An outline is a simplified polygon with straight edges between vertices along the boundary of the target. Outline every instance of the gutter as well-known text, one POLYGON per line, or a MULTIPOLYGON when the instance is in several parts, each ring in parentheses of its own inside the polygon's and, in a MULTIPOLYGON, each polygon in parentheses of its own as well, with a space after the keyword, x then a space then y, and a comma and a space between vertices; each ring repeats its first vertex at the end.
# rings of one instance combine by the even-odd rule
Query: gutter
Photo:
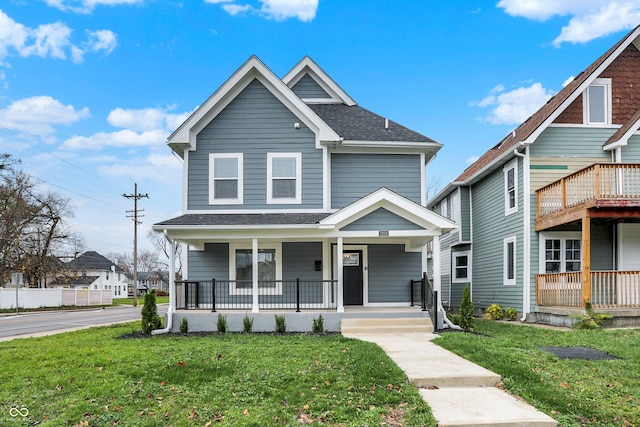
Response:
POLYGON ((524 179, 523 188, 526 194, 523 194, 524 206, 524 239, 523 246, 524 244, 523 293, 522 299, 523 311, 523 315, 520 321, 525 322, 527 318, 527 314, 530 313, 530 295, 531 291, 530 274, 531 251, 530 244, 531 223, 530 192, 530 167, 529 144, 524 142, 520 142, 518 147, 524 147, 524 154, 520 152, 517 147, 513 151, 514 155, 523 159, 523 175, 524 179))
POLYGON ((167 323, 165 328, 152 331, 152 335, 156 335, 165 334, 171 332, 173 320, 173 314, 175 313, 176 301, 175 278, 175 241, 169 238, 166 230, 164 230, 165 237, 171 245, 170 267, 169 276, 169 307, 167 313, 167 323))

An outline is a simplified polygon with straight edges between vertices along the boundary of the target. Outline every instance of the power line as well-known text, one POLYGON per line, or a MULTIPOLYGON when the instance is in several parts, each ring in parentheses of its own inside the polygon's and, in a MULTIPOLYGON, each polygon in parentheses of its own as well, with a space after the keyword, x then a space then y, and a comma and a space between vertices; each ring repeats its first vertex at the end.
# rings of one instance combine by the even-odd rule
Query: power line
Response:
POLYGON ((137 227, 139 222, 138 218, 144 216, 139 213, 145 210, 138 210, 137 205, 138 200, 142 198, 149 198, 148 194, 139 194, 137 188, 137 182, 134 185, 134 194, 122 194, 123 197, 134 200, 134 207, 133 211, 127 211, 127 213, 132 214, 126 216, 133 218, 134 226, 134 237, 133 260, 133 307, 137 306, 137 236, 137 227))

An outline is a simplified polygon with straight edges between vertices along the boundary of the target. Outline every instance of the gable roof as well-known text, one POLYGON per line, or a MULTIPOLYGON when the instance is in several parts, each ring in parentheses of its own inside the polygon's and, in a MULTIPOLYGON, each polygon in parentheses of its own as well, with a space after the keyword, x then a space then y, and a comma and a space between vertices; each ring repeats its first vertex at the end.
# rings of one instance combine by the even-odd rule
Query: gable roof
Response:
POLYGON ((67 267, 71 270, 81 271, 92 270, 96 270, 111 271, 111 267, 115 266, 115 272, 124 272, 124 270, 105 257, 94 251, 87 251, 75 259, 67 263, 67 267))
MULTIPOLYGON (((305 56, 299 63, 295 65, 291 71, 285 75, 282 80, 289 88, 293 88, 304 76, 308 75, 331 97, 331 101, 338 103, 343 103, 350 106, 356 105, 356 103, 345 91, 308 56, 305 56)), ((304 99, 305 102, 310 103, 317 102, 313 99, 304 99)), ((326 103, 328 99, 322 98, 316 101, 326 103)))
POLYGON ((634 113, 629 120, 614 133, 604 144, 603 149, 610 150, 622 145, 627 145, 629 138, 637 131, 640 126, 640 109, 634 113))
POLYGON ((556 119, 560 113, 574 101, 611 63, 623 51, 640 36, 640 25, 631 31, 562 89, 543 106, 491 149, 482 156, 453 181, 452 184, 463 185, 469 184, 483 176, 502 160, 513 156, 513 150, 532 143, 546 127, 556 119))

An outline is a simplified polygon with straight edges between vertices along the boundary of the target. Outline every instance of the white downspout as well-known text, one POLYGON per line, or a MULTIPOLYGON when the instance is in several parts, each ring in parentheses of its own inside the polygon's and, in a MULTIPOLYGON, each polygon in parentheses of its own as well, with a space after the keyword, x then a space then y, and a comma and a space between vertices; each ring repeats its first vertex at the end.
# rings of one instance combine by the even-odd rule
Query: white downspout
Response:
POLYGON ((169 271, 169 306, 167 314, 167 323, 165 329, 152 330, 152 335, 164 334, 170 332, 172 327, 173 316, 175 312, 176 302, 175 277, 175 262, 176 242, 169 238, 165 229, 164 233, 165 237, 170 244, 171 248, 169 271))
POLYGON ((530 204, 530 165, 529 146, 525 144, 525 153, 523 154, 518 151, 518 149, 514 149, 514 155, 523 159, 523 176, 524 180, 523 187, 524 192, 523 196, 524 204, 524 236, 523 243, 524 247, 523 290, 523 315, 520 321, 522 322, 526 321, 527 315, 530 311, 530 294, 531 290, 530 277, 530 264, 531 260, 530 249, 531 217, 530 204))

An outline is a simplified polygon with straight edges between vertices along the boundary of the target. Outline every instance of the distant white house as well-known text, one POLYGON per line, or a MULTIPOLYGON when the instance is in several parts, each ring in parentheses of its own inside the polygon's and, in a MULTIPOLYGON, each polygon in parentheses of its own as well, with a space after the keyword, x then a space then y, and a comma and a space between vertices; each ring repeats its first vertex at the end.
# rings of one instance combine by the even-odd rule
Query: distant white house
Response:
POLYGON ((87 251, 75 259, 65 264, 66 271, 64 275, 59 275, 50 286, 55 287, 84 288, 95 290, 110 290, 113 298, 126 298, 128 294, 128 284, 126 275, 124 270, 105 257, 94 251, 87 251))

